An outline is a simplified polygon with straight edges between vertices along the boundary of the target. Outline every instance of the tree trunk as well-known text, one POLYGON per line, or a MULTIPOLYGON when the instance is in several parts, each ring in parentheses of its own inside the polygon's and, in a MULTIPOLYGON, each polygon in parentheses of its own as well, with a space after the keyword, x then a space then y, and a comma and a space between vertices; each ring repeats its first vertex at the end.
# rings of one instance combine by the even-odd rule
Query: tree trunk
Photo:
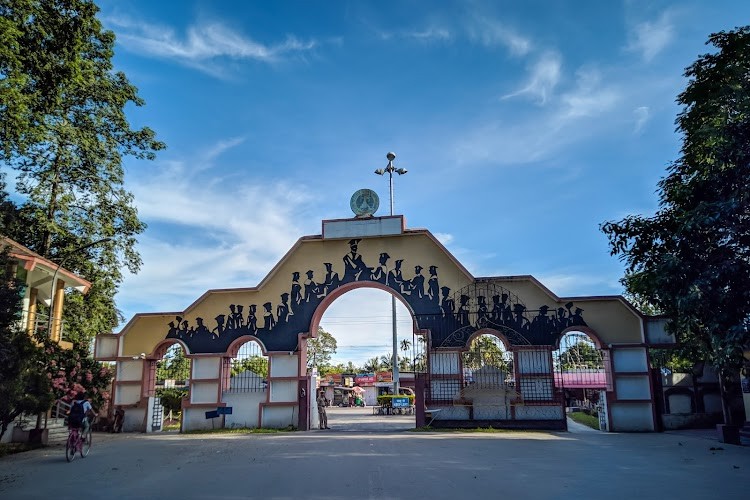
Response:
POLYGON ((50 190, 50 196, 47 211, 47 227, 45 230, 41 248, 39 254, 48 259, 52 244, 52 232, 49 228, 50 225, 54 224, 54 219, 56 208, 56 204, 59 187, 59 153, 55 158, 53 165, 54 176, 50 190))
POLYGON ((719 384, 720 398, 722 407, 723 419, 725 424, 730 425, 734 424, 728 401, 728 395, 726 390, 725 377, 725 370, 721 369, 719 372, 719 384))

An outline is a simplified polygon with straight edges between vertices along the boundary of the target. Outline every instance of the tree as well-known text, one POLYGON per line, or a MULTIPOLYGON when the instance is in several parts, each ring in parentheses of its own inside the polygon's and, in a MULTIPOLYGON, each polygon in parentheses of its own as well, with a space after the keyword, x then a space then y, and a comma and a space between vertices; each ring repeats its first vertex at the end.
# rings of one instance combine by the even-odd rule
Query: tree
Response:
POLYGON ((308 339, 307 344, 307 368, 310 369, 317 366, 319 374, 324 374, 323 369, 327 367, 330 363, 332 355, 336 353, 337 349, 337 343, 335 338, 329 333, 318 326, 318 332, 315 338, 308 339))
POLYGON ((689 82, 676 101, 684 107, 676 119, 677 129, 682 135, 681 155, 668 167, 667 175, 658 182, 659 208, 653 217, 631 215, 617 222, 605 222, 601 228, 608 237, 612 255, 618 255, 626 264, 626 273, 622 281, 627 291, 644 297, 671 320, 667 328, 683 343, 692 346, 704 360, 719 368, 725 423, 732 423, 726 402, 725 379, 739 370, 742 360, 742 348, 750 342, 750 229, 750 29, 746 26, 732 31, 712 34, 707 42, 717 50, 700 56, 685 72, 689 82))
POLYGON ((602 357, 600 353, 592 343, 579 341, 560 354, 559 361, 561 370, 566 371, 571 371, 585 369, 603 369, 602 357))
POLYGON ((380 356, 380 363, 381 369, 385 371, 389 371, 392 370, 393 364, 393 358, 392 354, 385 354, 380 356))
POLYGON ((114 34, 104 29, 96 16, 99 8, 90 0, 0 0, 0 161, 18 172, 18 192, 27 197, 20 210, 27 223, 19 242, 46 257, 59 262, 71 250, 105 237, 113 238, 109 244, 85 253, 67 255, 66 267, 86 277, 96 284, 86 297, 78 296, 69 301, 64 315, 69 319, 84 317, 87 321, 70 321, 70 333, 85 343, 97 332, 110 330, 121 321, 113 300, 125 268, 136 273, 142 262, 135 248, 136 238, 146 227, 139 219, 131 193, 124 189, 123 156, 132 156, 139 159, 153 159, 156 151, 164 148, 150 128, 132 129, 125 115, 125 108, 130 104, 142 107, 144 103, 124 74, 113 70, 114 34))
POLYGON ((256 374, 265 379, 268 375, 268 358, 263 356, 253 355, 245 359, 235 359, 232 364, 231 375, 235 376, 244 372, 249 371, 256 374))
POLYGON ((377 372, 383 369, 380 358, 376 357, 371 358, 364 364, 363 369, 366 372, 377 372))
POLYGON ((505 351, 504 347, 499 339, 493 335, 481 335, 472 340, 468 350, 464 354, 464 366, 475 371, 485 366, 489 366, 508 371, 511 367, 505 357, 505 351))
POLYGON ((166 352, 163 358, 157 362, 156 376, 159 381, 169 380, 186 381, 190 378, 190 360, 186 357, 182 347, 178 344, 173 344, 166 352))

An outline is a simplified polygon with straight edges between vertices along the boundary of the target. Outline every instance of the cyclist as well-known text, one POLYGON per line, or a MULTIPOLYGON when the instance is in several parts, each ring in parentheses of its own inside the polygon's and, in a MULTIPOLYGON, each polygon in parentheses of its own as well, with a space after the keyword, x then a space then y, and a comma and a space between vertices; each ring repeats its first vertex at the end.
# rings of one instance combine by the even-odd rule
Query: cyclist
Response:
POLYGON ((92 420, 99 415, 93 410, 91 403, 87 400, 84 392, 79 392, 71 406, 69 413, 69 427, 82 428, 83 437, 87 434, 92 420))

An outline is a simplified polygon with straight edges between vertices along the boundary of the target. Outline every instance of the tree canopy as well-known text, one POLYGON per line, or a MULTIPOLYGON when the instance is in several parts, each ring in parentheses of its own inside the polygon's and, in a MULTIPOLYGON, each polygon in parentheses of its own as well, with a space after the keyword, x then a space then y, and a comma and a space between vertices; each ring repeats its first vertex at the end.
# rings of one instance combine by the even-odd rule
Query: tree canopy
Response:
POLYGON ((331 373, 330 364, 332 356, 337 350, 337 340, 329 333, 319 327, 317 337, 308 339, 307 344, 307 368, 311 369, 316 366, 319 374, 331 373))
POLYGON ((97 332, 111 330, 121 319, 115 307, 114 296, 123 277, 123 268, 136 273, 142 261, 135 247, 137 237, 145 228, 136 211, 132 194, 124 188, 123 157, 130 156, 140 159, 153 159, 156 151, 164 148, 150 128, 132 128, 125 114, 127 105, 143 106, 144 102, 124 73, 115 71, 112 62, 115 39, 113 32, 104 29, 96 16, 99 8, 90 0, 0 0, 0 161, 17 172, 17 192, 25 198, 17 214, 24 224, 2 228, 4 232, 38 253, 58 262, 65 257, 67 268, 85 277, 94 284, 87 297, 77 296, 67 303, 65 318, 85 317, 87 321, 69 321, 69 332, 85 343, 97 332), (106 237, 112 238, 109 243, 85 252, 69 253, 74 249, 106 237))
POLYGON ((659 208, 653 217, 634 215, 602 224, 602 230, 608 236, 612 254, 617 255, 627 264, 623 283, 628 291, 644 298, 670 319, 669 328, 681 342, 692 345, 702 357, 725 373, 739 368, 742 358, 742 347, 750 341, 750 217, 750 26, 729 31, 712 34, 707 41, 713 51, 701 56, 684 71, 689 83, 676 100, 683 107, 676 120, 677 130, 682 136, 681 155, 668 167, 667 174, 658 184, 659 208))

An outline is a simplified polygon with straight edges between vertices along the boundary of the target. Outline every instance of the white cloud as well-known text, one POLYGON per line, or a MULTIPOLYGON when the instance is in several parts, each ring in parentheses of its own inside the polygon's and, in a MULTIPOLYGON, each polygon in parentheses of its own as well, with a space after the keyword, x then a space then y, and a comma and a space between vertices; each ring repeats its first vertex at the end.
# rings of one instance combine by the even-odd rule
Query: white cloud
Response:
POLYGON ((647 106, 641 106, 633 109, 633 114, 635 118, 634 133, 639 134, 645 125, 648 121, 650 117, 650 108, 647 106))
POLYGON ((502 115, 489 119, 462 133, 454 143, 455 161, 463 166, 489 161, 496 165, 521 165, 545 160, 551 158, 570 144, 583 140, 590 140, 592 136, 601 134, 618 123, 612 116, 619 116, 623 102, 627 102, 625 89, 604 81, 598 69, 592 66, 579 69, 573 82, 566 86, 562 76, 559 56, 550 54, 548 59, 540 61, 532 72, 530 83, 524 88, 503 98, 507 99, 513 96, 525 93, 532 94, 546 102, 546 106, 536 106, 521 113, 515 112, 512 118, 502 115), (555 91, 559 86, 563 89, 555 91))
POLYGON ((656 21, 647 21, 637 24, 630 29, 629 38, 629 42, 627 46, 627 50, 639 53, 646 62, 650 62, 655 57, 671 43, 675 37, 675 28, 672 22, 672 17, 670 12, 664 12, 656 21))
MULTIPOLYGON (((143 265, 138 275, 126 275, 117 301, 128 318, 135 312, 182 310, 207 290, 219 286, 228 288, 254 286, 267 274, 304 231, 296 222, 298 213, 312 201, 303 186, 291 186, 281 182, 257 182, 249 176, 241 179, 206 176, 204 170, 184 161, 161 162, 156 174, 146 179, 136 179, 128 183, 128 188, 133 192, 140 217, 156 229, 148 229, 139 240, 138 250, 143 258, 143 265), (143 310, 143 296, 158 297, 160 302, 148 305, 151 309, 143 310)), ((222 152, 242 141, 236 139, 219 142, 194 156, 202 167, 204 159, 215 161, 222 152)))
POLYGON ((293 36, 289 36, 283 41, 268 45, 253 40, 217 22, 194 25, 188 28, 184 36, 180 36, 170 27, 149 24, 123 17, 105 17, 105 22, 113 26, 116 32, 118 42, 126 49, 146 56, 170 59, 201 70, 212 71, 216 69, 215 61, 220 58, 241 59, 250 59, 266 62, 275 62, 290 54, 308 51, 318 46, 316 40, 302 41, 293 36))
POLYGON ((567 120, 573 118, 595 116, 611 110, 620 98, 620 94, 614 87, 602 85, 601 77, 598 71, 591 69, 577 71, 576 85, 572 90, 561 95, 561 102, 562 106, 560 118, 567 120))
POLYGON ((467 25, 467 29, 469 37, 473 41, 489 47, 500 45, 504 46, 509 50, 511 54, 518 56, 523 56, 530 52, 532 48, 532 44, 529 39, 519 34, 507 26, 497 21, 487 17, 474 17, 467 25))
POLYGON ((451 234, 445 233, 434 233, 433 235, 445 246, 446 246, 453 242, 455 237, 451 234))
POLYGON ((538 60, 531 66, 528 81, 521 89, 502 97, 505 99, 524 95, 528 95, 537 100, 539 104, 545 104, 560 80, 561 74, 562 60, 558 53, 549 51, 542 54, 538 60))
POLYGON ((452 38, 451 32, 447 29, 435 27, 431 27, 424 30, 404 33, 405 38, 406 37, 424 41, 446 41, 452 38))

